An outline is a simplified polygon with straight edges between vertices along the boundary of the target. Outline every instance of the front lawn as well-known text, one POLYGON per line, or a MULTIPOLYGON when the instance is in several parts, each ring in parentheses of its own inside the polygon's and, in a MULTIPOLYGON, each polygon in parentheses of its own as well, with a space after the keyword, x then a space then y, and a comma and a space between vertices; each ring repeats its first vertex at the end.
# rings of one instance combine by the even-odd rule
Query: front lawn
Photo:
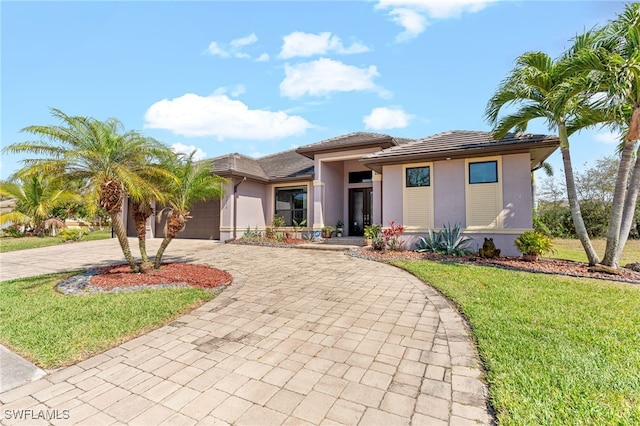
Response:
POLYGON ((0 342, 43 368, 52 368, 72 364, 158 327, 189 311, 215 296, 212 292, 195 288, 174 288, 133 292, 79 296, 64 296, 54 290, 54 285, 61 279, 71 275, 66 273, 0 282, 0 342))
POLYGON ((442 292, 456 303, 469 321, 487 372, 486 378, 490 385, 490 397, 499 425, 640 424, 640 286, 598 280, 573 278, 511 271, 471 265, 441 263, 430 261, 400 261, 395 264, 406 269, 442 292))
MULTIPOLYGON (((587 258, 579 239, 553 239, 553 247, 556 253, 545 254, 545 256, 582 262, 587 262, 587 258)), ((619 263, 622 266, 631 263, 640 261, 640 240, 634 239, 629 239, 626 244, 619 263)), ((606 240, 600 239, 595 239, 591 241, 596 251, 601 258, 603 257, 606 245, 606 240)))
MULTIPOLYGON (((61 237, 41 237, 30 236, 26 237, 0 237, 0 253, 4 252, 52 246, 65 243, 61 237)), ((111 229, 106 229, 104 230, 97 230, 89 233, 83 237, 82 241, 90 241, 111 238, 111 229)))

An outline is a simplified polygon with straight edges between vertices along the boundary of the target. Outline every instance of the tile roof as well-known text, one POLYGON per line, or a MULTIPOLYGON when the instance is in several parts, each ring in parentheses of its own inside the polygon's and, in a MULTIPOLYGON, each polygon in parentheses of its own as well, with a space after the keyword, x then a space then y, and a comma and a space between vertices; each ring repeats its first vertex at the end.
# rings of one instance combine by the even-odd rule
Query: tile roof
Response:
POLYGON ((465 157, 472 153, 481 153, 505 151, 518 152, 520 150, 524 152, 537 147, 550 149, 549 155, 559 145, 558 137, 539 134, 521 134, 509 133, 500 142, 493 139, 491 132, 481 131, 466 131, 456 130, 441 133, 421 139, 405 143, 363 156, 362 162, 366 164, 387 163, 396 160, 401 160, 421 158, 465 157))
POLYGON ((298 148, 297 152, 310 158, 314 158, 314 153, 333 151, 340 151, 357 148, 372 146, 378 146, 382 148, 386 148, 397 145, 401 139, 394 138, 390 135, 366 132, 357 132, 324 140, 316 143, 303 146, 298 148))
POLYGON ((314 169, 313 160, 296 153, 294 149, 287 151, 255 159, 241 154, 235 153, 225 155, 208 160, 211 164, 213 173, 223 176, 233 175, 246 177, 261 181, 268 181, 307 177, 313 177, 314 169))
POLYGON ((294 150, 287 151, 263 157, 257 159, 257 161, 267 175, 272 179, 279 179, 314 176, 314 161, 304 156, 299 154, 294 150))
POLYGON ((268 181, 269 177, 264 171, 255 158, 236 153, 232 153, 210 159, 212 167, 212 172, 216 174, 224 176, 229 175, 235 175, 244 176, 255 179, 264 181, 268 181))

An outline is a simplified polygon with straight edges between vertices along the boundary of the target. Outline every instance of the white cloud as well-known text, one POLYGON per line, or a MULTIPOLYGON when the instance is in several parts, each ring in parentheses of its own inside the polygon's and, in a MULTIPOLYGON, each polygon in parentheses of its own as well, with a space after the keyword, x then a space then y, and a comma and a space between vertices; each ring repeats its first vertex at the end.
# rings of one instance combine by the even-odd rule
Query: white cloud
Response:
POLYGON ((198 161, 207 158, 207 154, 203 150, 199 148, 194 145, 187 145, 180 143, 174 143, 171 147, 174 152, 189 155, 194 151, 197 151, 194 155, 194 160, 198 161))
POLYGON ((378 92, 381 97, 388 97, 391 93, 376 85, 372 80, 379 75, 376 66, 370 66, 366 68, 359 68, 355 66, 347 65, 342 62, 324 58, 318 60, 292 65, 285 65, 285 77, 280 86, 281 95, 291 98, 297 98, 307 94, 311 96, 324 96, 334 92, 367 91, 378 92))
POLYGON ((323 32, 315 34, 300 32, 293 32, 283 37, 284 42, 278 57, 285 59, 296 57, 307 57, 317 55, 323 55, 328 53, 349 54, 361 53, 369 51, 369 48, 360 43, 356 42, 347 47, 343 45, 339 37, 328 32, 323 32))
MULTIPOLYGON (((232 40, 227 44, 214 41, 211 42, 205 53, 226 58, 231 56, 242 59, 252 59, 251 55, 241 50, 245 47, 253 44, 258 41, 258 37, 252 33, 250 35, 232 40)), ((265 53, 258 58, 258 61, 263 61, 265 53)))
POLYGON ((250 45, 258 41, 258 40, 257 36, 253 33, 247 36, 236 39, 235 39, 230 42, 231 47, 240 47, 250 45))
POLYGON ((473 13, 478 12, 497 0, 379 0, 375 8, 389 10, 388 13, 392 20, 404 28, 404 32, 397 36, 397 41, 404 41, 417 36, 425 30, 430 20, 456 18, 460 16, 464 13, 473 13))
POLYGON ((424 31, 428 24, 424 16, 421 14, 413 10, 404 8, 398 8, 390 11, 389 14, 394 22, 406 29, 396 37, 396 41, 405 41, 414 38, 424 31))
POLYGON ((165 99, 155 103, 149 107, 145 114, 145 128, 164 129, 169 130, 176 134, 186 136, 214 136, 221 140, 228 138, 262 140, 279 138, 302 134, 309 128, 314 126, 301 116, 291 115, 281 111, 272 111, 256 109, 251 109, 241 101, 229 98, 219 90, 209 96, 201 96, 189 93, 174 99, 165 99))
POLYGON ((378 108, 374 108, 369 115, 363 117, 363 122, 367 129, 381 130, 382 129, 390 129, 403 128, 407 127, 414 116, 397 107, 393 107, 389 108, 385 107, 380 107, 378 108))
POLYGON ((256 62, 265 62, 269 60, 269 55, 266 53, 262 53, 256 60, 256 62))
POLYGON ((231 92, 231 94, 233 97, 237 97, 246 92, 246 89, 244 85, 240 84, 239 84, 235 86, 231 92))
POLYGON ((605 133, 598 133, 594 135, 594 139, 598 142, 606 144, 616 144, 620 143, 621 139, 621 137, 619 133, 607 132, 605 133))
POLYGON ((215 56, 228 57, 231 55, 227 51, 223 49, 214 41, 215 42, 211 42, 207 50, 207 52, 215 56))

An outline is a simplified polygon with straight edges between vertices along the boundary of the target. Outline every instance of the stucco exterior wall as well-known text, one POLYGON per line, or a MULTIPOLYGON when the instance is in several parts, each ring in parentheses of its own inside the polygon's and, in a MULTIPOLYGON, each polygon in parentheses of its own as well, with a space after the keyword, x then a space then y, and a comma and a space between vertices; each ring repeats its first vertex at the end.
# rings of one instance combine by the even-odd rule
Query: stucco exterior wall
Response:
POLYGON ((391 220, 397 223, 402 223, 403 217, 403 194, 402 189, 403 181, 401 165, 383 166, 382 187, 383 200, 382 215, 382 225, 386 227, 391 220))
POLYGON ((432 182, 434 193, 434 226, 437 228, 447 225, 455 226, 457 224, 464 228, 466 226, 465 179, 465 163, 463 159, 456 160, 438 161, 433 163, 432 182))
POLYGON ((323 212, 322 223, 314 223, 314 227, 318 228, 324 225, 329 225, 335 227, 336 223, 339 219, 343 219, 343 212, 345 208, 343 184, 344 168, 342 161, 329 162, 321 162, 322 172, 322 187, 324 192, 323 203, 323 212))
MULTIPOLYGON (((237 200, 236 237, 240 238, 248 226, 252 228, 264 229, 265 225, 265 215, 266 205, 267 185, 257 182, 247 180, 240 183, 237 189, 237 200)), ((220 240, 224 241, 233 238, 234 202, 234 184, 240 181, 237 177, 234 181, 226 185, 225 190, 225 195, 221 202, 220 240)))
MULTIPOLYGON (((476 251, 481 247, 485 238, 492 238, 497 247, 501 249, 503 255, 512 256, 520 255, 513 242, 518 235, 532 227, 532 207, 530 161, 529 153, 502 156, 502 175, 501 177, 503 200, 503 228, 494 230, 465 231, 466 236, 473 238, 473 242, 469 244, 469 248, 476 251)), ((458 223, 464 229, 466 225, 465 172, 465 160, 448 160, 433 162, 432 181, 434 193, 434 225, 437 230, 444 225, 454 226, 458 223)), ((403 212, 403 172, 402 165, 383 166, 382 190, 383 194, 383 226, 387 226, 392 219, 402 224, 403 212)), ((424 232, 405 232, 403 238, 406 249, 413 249, 420 237, 427 234, 424 232)))
POLYGON ((528 229, 532 227, 532 192, 530 166, 530 155, 526 154, 516 154, 503 156, 503 212, 504 228, 509 229, 528 229))

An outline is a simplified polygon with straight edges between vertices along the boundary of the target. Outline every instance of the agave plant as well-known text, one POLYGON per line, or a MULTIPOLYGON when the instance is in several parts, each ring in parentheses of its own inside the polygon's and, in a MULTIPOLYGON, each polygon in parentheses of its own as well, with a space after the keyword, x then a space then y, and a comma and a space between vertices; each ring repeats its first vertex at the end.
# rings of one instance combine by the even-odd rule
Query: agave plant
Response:
POLYGON ((450 224, 446 226, 443 225, 443 229, 437 232, 430 230, 427 238, 421 237, 417 244, 416 252, 431 252, 445 255, 462 256, 469 253, 468 243, 473 240, 469 237, 462 235, 461 227, 457 224, 452 228, 450 224))

